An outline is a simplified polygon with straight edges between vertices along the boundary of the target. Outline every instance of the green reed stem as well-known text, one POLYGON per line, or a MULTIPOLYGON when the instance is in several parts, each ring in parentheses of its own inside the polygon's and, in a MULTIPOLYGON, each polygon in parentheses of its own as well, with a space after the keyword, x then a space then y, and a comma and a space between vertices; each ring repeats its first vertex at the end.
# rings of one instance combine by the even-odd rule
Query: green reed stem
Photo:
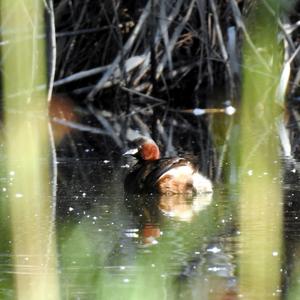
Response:
POLYGON ((45 46, 43 40, 36 37, 43 32, 43 1, 33 0, 19 1, 1 0, 1 30, 6 33, 6 38, 10 42, 2 47, 4 111, 6 142, 7 170, 9 193, 9 200, 14 266, 16 299, 59 299, 58 283, 56 265, 56 248, 51 199, 49 188, 49 168, 47 103, 45 90, 38 90, 37 87, 45 84, 45 46), (29 38, 23 40, 24 34, 29 38))
MULTIPOLYGON (((279 108, 276 103, 276 87, 278 83, 279 75, 280 47, 277 41, 277 20, 261 2, 249 17, 250 35, 257 48, 257 54, 246 43, 244 46, 243 95, 242 99, 243 103, 241 121, 241 165, 240 188, 241 195, 240 208, 240 229, 241 227, 239 264, 240 270, 240 291, 244 299, 259 300, 280 299, 280 281, 282 234, 282 199, 278 136, 276 130, 276 118, 279 114, 279 108), (263 57, 264 64, 260 61, 263 57)), ((276 1, 267 1, 276 12, 276 1)))

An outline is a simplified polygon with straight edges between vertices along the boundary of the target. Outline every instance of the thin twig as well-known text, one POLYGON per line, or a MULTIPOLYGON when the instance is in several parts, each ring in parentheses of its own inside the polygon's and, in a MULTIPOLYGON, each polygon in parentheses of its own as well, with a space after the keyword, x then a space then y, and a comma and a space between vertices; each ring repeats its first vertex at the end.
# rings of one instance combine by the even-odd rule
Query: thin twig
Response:
MULTIPOLYGON (((77 38, 76 36, 75 36, 70 39, 68 50, 66 54, 65 55, 63 64, 60 70, 59 78, 63 77, 65 70, 66 67, 70 57, 75 47, 75 45, 77 38)), ((85 16, 85 13, 86 11, 90 0, 87 0, 83 2, 83 7, 81 10, 80 15, 77 22, 76 22, 74 30, 78 30, 85 16)))
MULTIPOLYGON (((138 35, 143 27, 145 23, 146 18, 149 16, 150 10, 150 3, 151 1, 149 0, 146 5, 141 16, 140 16, 139 20, 134 29, 133 32, 128 40, 125 44, 123 48, 123 55, 127 55, 131 48, 138 35)), ((111 65, 111 66, 102 77, 95 86, 92 91, 88 94, 87 99, 91 101, 94 100, 94 97, 98 92, 105 84, 107 80, 109 80, 116 68, 119 64, 121 60, 121 55, 119 54, 115 59, 111 65)))
MULTIPOLYGON (((298 54, 300 50, 300 46, 297 47, 297 48, 288 60, 284 64, 283 69, 281 73, 281 76, 279 84, 277 88, 277 100, 281 106, 283 106, 286 93, 288 87, 291 70, 291 64, 292 62, 298 54)), ((285 51, 285 55, 287 56, 287 51, 285 51)))
POLYGON ((139 96, 147 99, 152 100, 156 102, 163 103, 167 102, 162 99, 159 99, 159 98, 144 94, 136 90, 130 89, 125 87, 121 87, 121 89, 128 92, 132 94, 135 94, 139 96))
POLYGON ((235 85, 232 73, 229 62, 229 58, 226 47, 224 41, 222 32, 221 28, 217 11, 216 5, 214 0, 210 0, 210 4, 213 14, 215 25, 216 32, 221 52, 227 71, 229 79, 230 87, 230 98, 233 98, 235 89, 235 85))
POLYGON ((109 133, 105 131, 98 128, 92 127, 90 126, 77 123, 78 122, 69 121, 55 117, 54 118, 53 116, 52 121, 58 124, 63 125, 70 128, 85 132, 87 132, 95 134, 105 135, 109 135, 109 133))
POLYGON ((55 75, 56 65, 57 50, 56 46, 55 27, 55 17, 54 13, 53 0, 48 0, 47 12, 48 12, 50 23, 50 29, 49 27, 50 32, 49 36, 50 52, 50 73, 48 87, 48 101, 50 101, 52 96, 54 79, 55 75))
POLYGON ((53 130, 50 122, 48 122, 48 129, 50 144, 51 153, 52 159, 51 158, 52 170, 52 178, 51 182, 52 192, 52 213, 54 220, 55 218, 56 213, 57 195, 57 178, 58 174, 57 169, 57 157, 55 143, 54 139, 53 130))
MULTIPOLYGON (((173 34, 168 46, 169 50, 167 51, 171 52, 175 46, 175 45, 178 40, 182 31, 185 27, 191 15, 192 11, 194 7, 195 0, 192 0, 191 4, 190 4, 187 12, 180 24, 177 26, 173 34)), ((161 75, 165 67, 165 65, 168 60, 168 53, 166 52, 162 59, 157 68, 156 77, 157 80, 161 75)), ((176 16, 182 4, 182 1, 177 4, 172 13, 172 20, 176 16)))
MULTIPOLYGON (((204 37, 204 41, 205 52, 201 51, 201 55, 198 63, 199 65, 199 69, 200 71, 201 69, 202 62, 202 58, 206 53, 206 58, 205 62, 207 65, 207 69, 210 87, 212 87, 214 83, 213 74, 213 69, 211 61, 211 59, 209 59, 210 53, 209 45, 208 26, 206 18, 207 5, 206 1, 197 1, 196 4, 197 4, 198 12, 200 19, 202 31, 201 32, 204 37)), ((196 90, 198 90, 201 82, 201 75, 200 77, 201 72, 199 71, 198 74, 198 78, 197 83, 196 90)), ((204 50, 201 46, 201 50, 204 50)))
MULTIPOLYGON (((79 72, 54 82, 54 87, 64 85, 68 83, 83 79, 88 77, 93 76, 106 71, 110 69, 113 65, 107 65, 109 66, 104 66, 84 71, 79 72)), ((127 73, 129 73, 141 64, 144 60, 144 56, 140 55, 142 56, 136 56, 132 57, 125 61, 125 66, 124 66, 126 74, 127 73)), ((107 81, 105 85, 104 84, 102 88, 106 88, 118 83, 121 82, 120 73, 121 75, 120 69, 116 68, 114 73, 113 80, 107 81)))
MULTIPOLYGON (((133 83, 134 86, 138 85, 140 81, 143 77, 149 70, 150 64, 150 47, 148 47, 144 53, 145 53, 145 60, 140 70, 133 83)), ((176 3, 174 7, 170 13, 167 17, 168 25, 170 27, 173 23, 175 19, 179 14, 182 6, 184 2, 184 0, 178 0, 180 1, 176 1, 176 3)), ((154 45, 159 45, 161 39, 163 34, 162 30, 157 30, 154 40, 154 45)), ((167 51, 171 52, 170 44, 169 44, 165 46, 169 49, 167 51)), ((168 30, 168 28, 165 28, 165 30, 168 30)))

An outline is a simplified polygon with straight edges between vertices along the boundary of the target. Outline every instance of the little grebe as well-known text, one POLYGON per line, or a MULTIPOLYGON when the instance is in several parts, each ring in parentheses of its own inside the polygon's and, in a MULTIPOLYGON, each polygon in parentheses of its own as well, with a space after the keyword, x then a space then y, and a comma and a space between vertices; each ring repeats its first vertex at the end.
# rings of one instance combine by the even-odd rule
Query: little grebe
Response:
POLYGON ((185 158, 178 157, 168 158, 160 158, 160 152, 158 147, 152 139, 143 137, 137 139, 134 141, 135 147, 127 151, 124 155, 133 155, 138 161, 133 168, 125 178, 124 187, 126 192, 137 194, 142 193, 174 194, 188 194, 212 192, 212 184, 210 180, 198 172, 196 164, 185 158))

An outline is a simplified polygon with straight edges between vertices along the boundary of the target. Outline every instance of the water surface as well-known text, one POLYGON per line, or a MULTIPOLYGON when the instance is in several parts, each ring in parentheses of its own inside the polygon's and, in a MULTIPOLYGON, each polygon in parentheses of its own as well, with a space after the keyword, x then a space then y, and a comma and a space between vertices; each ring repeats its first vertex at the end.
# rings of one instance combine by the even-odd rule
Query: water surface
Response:
MULTIPOLYGON (((125 196, 123 188, 123 179, 128 169, 127 161, 115 162, 108 159, 86 158, 81 159, 71 158, 58 159, 58 187, 56 214, 53 224, 57 232, 58 258, 59 277, 63 299, 129 299, 133 297, 148 299, 237 299, 238 291, 238 248, 239 229, 237 215, 239 195, 236 187, 217 184, 214 189, 214 193, 187 198, 180 196, 167 197, 147 196, 125 196)), ((290 286, 292 270, 299 264, 299 209, 298 196, 300 189, 297 175, 293 169, 287 169, 284 187, 284 240, 285 244, 284 263, 282 267, 283 285, 277 292, 283 296, 290 286)), ((13 268, 9 238, 1 245, 1 269, 0 292, 3 299, 13 299, 14 291, 12 283, 13 268)), ((2 178, 2 195, 4 200, 9 178, 2 178)), ((35 266, 28 263, 26 269, 28 273, 34 272, 35 266)), ((10 217, 2 218, 1 229, 5 228, 4 224, 10 217)), ((254 227, 253 233, 263 229, 254 227)), ((24 256, 25 265, 30 258, 24 256)))

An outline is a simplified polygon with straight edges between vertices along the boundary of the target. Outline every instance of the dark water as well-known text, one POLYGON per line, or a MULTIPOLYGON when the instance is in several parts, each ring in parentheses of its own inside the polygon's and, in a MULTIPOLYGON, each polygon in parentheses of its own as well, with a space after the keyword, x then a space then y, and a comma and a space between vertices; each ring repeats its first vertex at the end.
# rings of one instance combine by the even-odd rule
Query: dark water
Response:
POLYGON ((152 194, 146 197, 138 196, 124 196, 123 179, 129 168, 125 160, 114 167, 111 161, 85 160, 77 161, 61 160, 59 164, 59 183, 57 213, 57 218, 63 289, 66 297, 72 299, 92 299, 100 294, 106 299, 127 299, 133 292, 140 293, 138 287, 149 292, 149 299, 156 299, 152 294, 154 289, 159 300, 169 289, 176 293, 176 298, 208 299, 209 294, 234 293, 236 285, 234 276, 235 270, 235 243, 236 234, 234 213, 237 197, 236 190, 225 190, 223 186, 216 187, 213 195, 209 194, 197 196, 188 199, 182 196, 164 197, 158 198, 152 194))
MULTIPOLYGON (((58 189, 55 226, 57 233, 59 276, 62 299, 228 299, 238 299, 237 263, 239 234, 237 216, 239 194, 235 186, 216 185, 213 194, 202 195, 189 198, 178 196, 159 198, 153 195, 132 197, 124 195, 123 179, 128 169, 127 161, 115 162, 110 160, 65 158, 58 161, 58 189)), ((297 173, 293 168, 287 168, 284 189, 284 242, 285 246, 282 271, 282 288, 280 292, 283 299, 291 283, 291 273, 299 264, 300 209, 299 198, 300 190, 297 173)), ((1 299, 13 299, 14 295, 11 276, 13 272, 9 245, 1 245, 0 266, 1 270, 0 287, 1 299)))

